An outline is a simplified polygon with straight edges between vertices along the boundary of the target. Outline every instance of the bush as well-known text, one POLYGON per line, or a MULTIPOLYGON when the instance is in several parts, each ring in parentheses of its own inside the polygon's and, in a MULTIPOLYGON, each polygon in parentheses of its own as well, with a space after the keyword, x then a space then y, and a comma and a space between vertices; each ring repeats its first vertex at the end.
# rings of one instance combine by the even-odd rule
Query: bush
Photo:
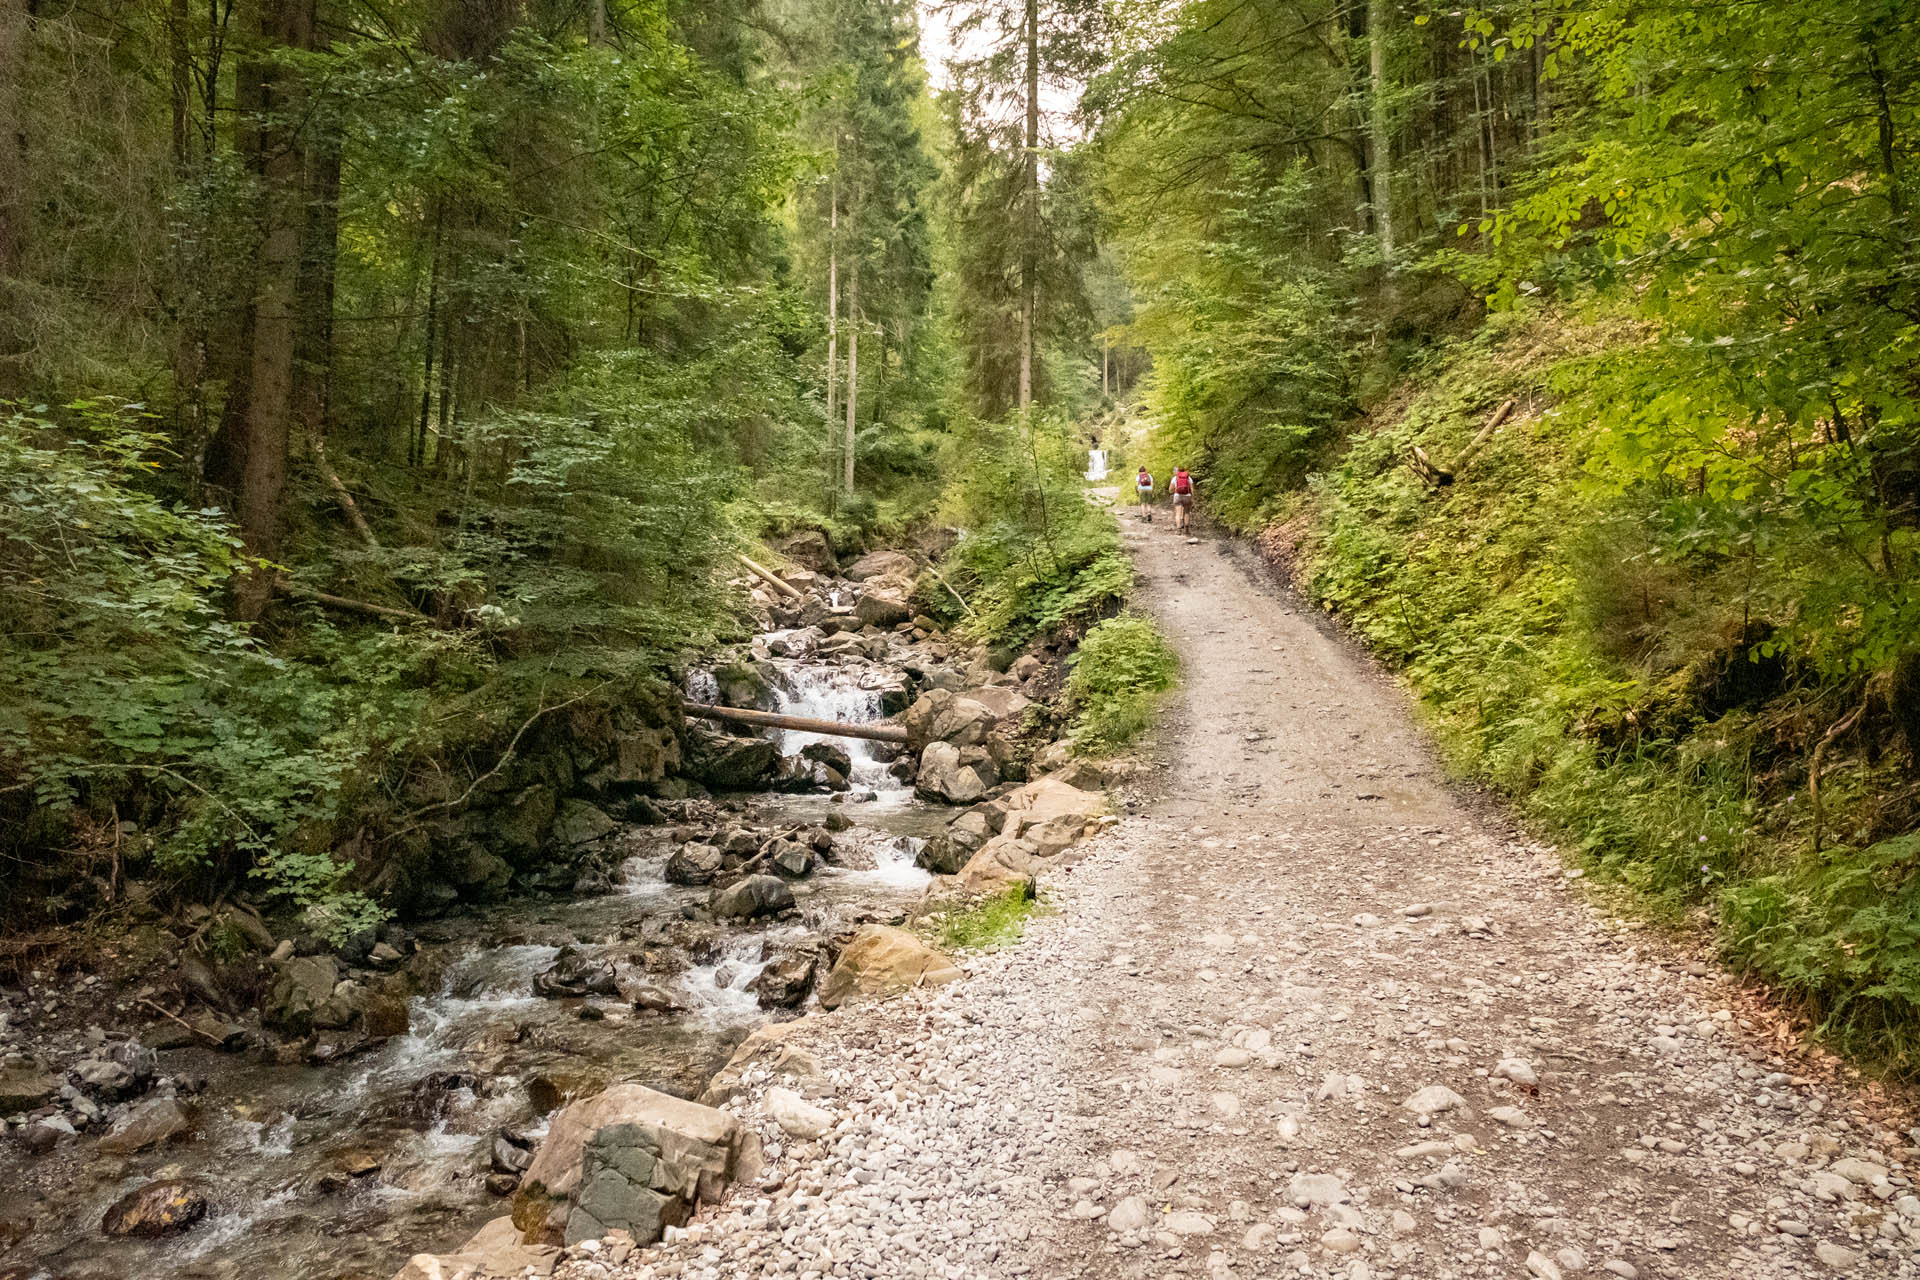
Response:
POLYGON ((982 899, 963 909, 950 913, 941 921, 937 945, 946 950, 980 950, 1009 945, 1018 941, 1028 920, 1041 910, 1030 882, 1023 881, 997 895, 982 899))
POLYGON ((1159 696, 1173 685, 1178 669, 1178 658, 1149 620, 1129 613, 1098 624, 1088 633, 1077 652, 1069 660, 1073 669, 1066 688, 1074 716, 1073 738, 1082 749, 1096 754, 1124 747, 1150 727, 1159 696))

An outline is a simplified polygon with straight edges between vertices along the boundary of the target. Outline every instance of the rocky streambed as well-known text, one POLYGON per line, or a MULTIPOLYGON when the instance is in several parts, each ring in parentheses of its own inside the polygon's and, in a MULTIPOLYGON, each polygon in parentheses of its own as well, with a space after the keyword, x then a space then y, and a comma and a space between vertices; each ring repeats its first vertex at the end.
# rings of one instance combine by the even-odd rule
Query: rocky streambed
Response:
POLYGON ((105 977, 39 972, 0 994, 0 1277, 386 1277, 412 1252, 453 1247, 506 1208, 563 1106, 625 1081, 686 1099, 699 1093, 750 1031, 808 1008, 827 969, 861 927, 899 922, 924 901, 938 874, 972 870, 980 888, 1020 874, 1023 860, 1058 853, 1042 818, 1015 822, 1004 840, 981 814, 948 808, 1014 793, 1053 734, 1041 695, 1059 670, 1046 652, 1001 664, 945 636, 913 607, 912 561, 884 552, 840 575, 824 568, 792 574, 801 597, 761 587, 753 599, 762 627, 752 642, 689 675, 689 698, 852 722, 897 716, 913 730, 911 746, 686 724, 574 773, 572 792, 552 773, 509 776, 493 807, 454 817, 440 833, 460 851, 412 892, 442 911, 331 946, 236 905, 146 931, 148 950, 105 977), (513 856, 533 838, 546 857, 513 856))

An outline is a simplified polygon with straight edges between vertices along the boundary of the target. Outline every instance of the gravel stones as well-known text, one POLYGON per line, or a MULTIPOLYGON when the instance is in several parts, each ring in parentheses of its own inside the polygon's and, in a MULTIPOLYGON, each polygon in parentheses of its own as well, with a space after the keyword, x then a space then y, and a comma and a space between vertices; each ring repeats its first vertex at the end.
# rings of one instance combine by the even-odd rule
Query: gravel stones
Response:
POLYGON ((1401 1105, 1402 1109, 1413 1114, 1430 1116, 1455 1111, 1468 1111, 1467 1104, 1463 1097, 1446 1086, 1435 1084, 1422 1088, 1404 1100, 1401 1105))

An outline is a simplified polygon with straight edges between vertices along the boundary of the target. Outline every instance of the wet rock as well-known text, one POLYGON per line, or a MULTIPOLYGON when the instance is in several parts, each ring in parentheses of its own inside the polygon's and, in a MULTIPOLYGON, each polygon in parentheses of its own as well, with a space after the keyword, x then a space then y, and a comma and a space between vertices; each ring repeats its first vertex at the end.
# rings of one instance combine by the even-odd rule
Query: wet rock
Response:
POLYGON ((777 745, 771 740, 753 737, 737 737, 704 729, 691 732, 688 769, 692 777, 717 790, 758 790, 772 779, 779 765, 780 757, 777 745))
POLYGON ((773 875, 752 875, 714 894, 709 906, 715 916, 725 919, 743 919, 773 914, 794 907, 793 894, 784 881, 773 875))
MULTIPOLYGON (((664 877, 670 883, 687 886, 709 885, 724 869, 725 859, 722 850, 707 844, 689 843, 684 845, 668 859, 664 869, 664 877)), ((751 833, 741 833, 748 836, 751 840, 751 833)))
POLYGON ((523 1174, 532 1163, 534 1153, 530 1145, 514 1142, 508 1133, 504 1132, 495 1136, 491 1150, 491 1167, 494 1172, 511 1174, 517 1176, 523 1174))
POLYGON ((575 847, 600 841, 617 831, 617 824, 599 808, 584 800, 570 798, 560 802, 552 828, 552 839, 561 846, 575 847))
POLYGON ((553 788, 545 783, 537 783, 524 788, 484 812, 484 828, 493 842, 510 856, 515 854, 530 855, 542 848, 557 811, 557 796, 553 788))
POLYGON ((191 1183, 178 1180, 164 1180, 149 1183, 127 1194, 108 1209, 102 1220, 101 1229, 106 1235, 152 1239, 168 1236, 185 1230, 205 1217, 210 1205, 204 1194, 191 1183))
POLYGON ((332 956, 294 956, 280 965, 262 1012, 263 1021, 268 1025, 295 1035, 303 1035, 313 1027, 315 1015, 332 996, 339 979, 338 965, 332 956))
POLYGON ((368 996, 362 1010, 362 1028, 368 1036, 383 1039, 407 1034, 410 1027, 410 1006, 406 999, 391 994, 375 993, 368 996))
POLYGON ((844 776, 851 776, 852 764, 848 753, 844 749, 829 743, 812 743, 803 747, 800 753, 801 759, 828 766, 844 776))
POLYGON ((885 998, 917 986, 945 984, 964 976, 951 958, 934 950, 908 931, 880 925, 863 926, 840 955, 818 992, 821 1005, 831 1010, 858 1000, 885 998))
POLYGON ((74 1084, 91 1098, 107 1103, 122 1101, 145 1092, 157 1075, 157 1059, 153 1053, 135 1041, 124 1041, 112 1046, 105 1055, 80 1062, 71 1073, 74 1084))
POLYGON ((365 987, 357 981, 349 979, 339 982, 326 1000, 314 1011, 311 1021, 313 1027, 325 1030, 344 1030, 354 1025, 363 1014, 369 994, 365 987))
POLYGON ((756 995, 761 1006, 768 1008, 793 1008, 803 1003, 812 989, 818 972, 819 956, 814 949, 803 949, 779 958, 768 964, 746 987, 756 995))
POLYGON ((0 1114, 11 1114, 33 1110, 50 1102, 58 1093, 60 1081, 51 1074, 33 1067, 16 1066, 0 1069, 0 1114))
POLYGON ((963 868, 971 852, 957 843, 950 833, 928 839, 917 853, 915 861, 919 867, 937 875, 955 875, 963 868))
POLYGON ((803 878, 812 871, 814 854, 811 849, 795 840, 786 838, 780 838, 770 842, 763 851, 765 864, 779 875, 788 878, 803 878))
POLYGON ((612 996, 618 994, 619 990, 615 967, 610 960, 585 953, 570 945, 562 948, 549 968, 534 979, 534 993, 551 998, 582 997, 589 994, 612 996))
POLYGON ((737 1117, 632 1084, 623 1084, 565 1108, 554 1119, 551 1130, 523 1176, 513 1204, 513 1224, 528 1243, 569 1244, 605 1237, 611 1229, 626 1230, 641 1244, 657 1240, 666 1226, 684 1223, 698 1203, 715 1201, 740 1167, 747 1145, 737 1117))
POLYGON ((190 1137, 193 1127, 193 1117, 189 1110, 174 1098, 156 1098, 135 1109, 121 1126, 100 1141, 99 1149, 110 1154, 125 1155, 190 1137))
MULTIPOLYGON (((450 1255, 415 1254, 395 1275, 392 1280, 479 1280, 495 1277, 551 1276, 560 1257, 559 1247, 522 1245, 519 1232, 510 1217, 501 1217, 486 1224, 450 1255)), ((493 1174, 486 1179, 489 1191, 499 1195, 512 1194, 517 1181, 511 1175, 493 1174)))
POLYGON ((653 1013, 675 1013, 684 1011, 685 1006, 664 989, 652 984, 630 980, 623 982, 620 989, 621 997, 629 1002, 636 1010, 653 1013))

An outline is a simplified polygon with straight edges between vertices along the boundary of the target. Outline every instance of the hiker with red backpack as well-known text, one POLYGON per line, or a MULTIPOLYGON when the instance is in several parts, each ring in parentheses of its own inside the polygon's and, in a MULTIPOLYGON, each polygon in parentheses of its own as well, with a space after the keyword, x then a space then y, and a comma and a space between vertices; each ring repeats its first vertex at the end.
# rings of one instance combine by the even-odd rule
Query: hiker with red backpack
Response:
POLYGON ((1144 519, 1151 523, 1153 516, 1154 480, 1146 466, 1141 466, 1136 479, 1136 490, 1138 502, 1144 509, 1144 519))
POLYGON ((1194 497, 1194 486, 1192 477, 1185 467, 1177 467, 1169 484, 1169 489, 1173 502, 1176 533, 1184 533, 1188 530, 1194 497))

